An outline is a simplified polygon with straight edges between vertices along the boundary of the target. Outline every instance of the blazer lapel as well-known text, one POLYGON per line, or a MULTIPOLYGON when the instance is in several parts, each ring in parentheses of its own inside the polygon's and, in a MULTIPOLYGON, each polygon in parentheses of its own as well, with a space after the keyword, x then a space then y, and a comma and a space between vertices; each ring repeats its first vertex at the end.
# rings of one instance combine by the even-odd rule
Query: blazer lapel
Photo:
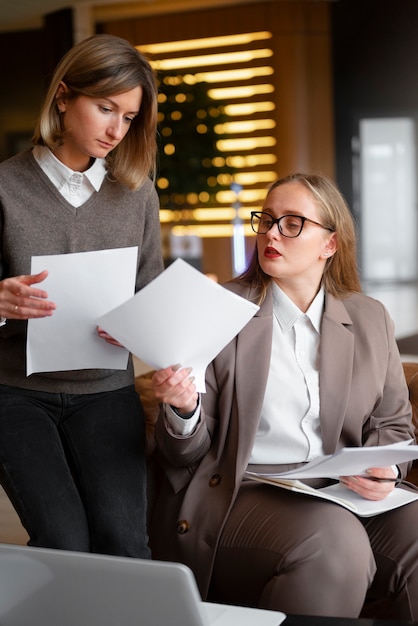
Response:
POLYGON ((272 299, 271 290, 268 290, 266 298, 257 313, 244 328, 240 333, 237 340, 236 365, 236 391, 237 413, 239 417, 238 432, 238 450, 237 467, 238 471, 247 465, 258 427, 268 374, 271 354, 272 334, 272 299))
POLYGON ((352 374, 354 354, 354 336, 350 328, 352 321, 342 301, 327 294, 325 308, 321 328, 320 369, 319 379, 320 385, 320 418, 324 449, 325 454, 333 454, 337 448, 343 424, 352 381, 352 374))

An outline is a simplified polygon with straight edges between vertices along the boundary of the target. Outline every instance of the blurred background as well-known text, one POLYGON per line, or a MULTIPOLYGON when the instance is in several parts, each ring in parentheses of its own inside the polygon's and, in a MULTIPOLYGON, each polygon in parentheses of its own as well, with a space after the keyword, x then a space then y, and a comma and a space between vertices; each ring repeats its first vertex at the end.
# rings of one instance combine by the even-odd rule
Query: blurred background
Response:
POLYGON ((106 32, 124 37, 149 57, 158 75, 160 95, 159 132, 160 158, 156 184, 160 199, 164 257, 167 264, 179 256, 222 283, 241 272, 252 251, 255 240, 249 226, 250 211, 260 206, 267 186, 277 177, 298 170, 322 173, 335 179, 352 209, 359 231, 359 264, 365 292, 385 302, 395 322, 397 336, 403 353, 418 353, 418 257, 416 131, 418 119, 418 2, 412 0, 160 0, 113 1, 107 0, 2 0, 0 6, 0 52, 2 75, 0 106, 0 161, 31 145, 30 139, 49 77, 57 61, 74 43, 94 33, 106 32))

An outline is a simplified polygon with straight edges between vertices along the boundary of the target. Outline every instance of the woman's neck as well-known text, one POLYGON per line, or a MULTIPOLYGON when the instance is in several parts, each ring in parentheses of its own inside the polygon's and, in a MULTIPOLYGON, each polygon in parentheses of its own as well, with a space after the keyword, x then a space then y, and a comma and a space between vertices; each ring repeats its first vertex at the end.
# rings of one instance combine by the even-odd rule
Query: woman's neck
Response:
POLYGON ((297 285, 275 279, 273 279, 278 286, 292 301, 302 312, 306 313, 318 293, 321 286, 321 281, 319 284, 311 285, 303 284, 305 285, 297 285))
POLYGON ((66 150, 65 146, 61 146, 53 151, 54 156, 70 169, 76 172, 85 172, 90 168, 94 161, 92 158, 86 155, 81 155, 76 158, 68 151, 66 150))

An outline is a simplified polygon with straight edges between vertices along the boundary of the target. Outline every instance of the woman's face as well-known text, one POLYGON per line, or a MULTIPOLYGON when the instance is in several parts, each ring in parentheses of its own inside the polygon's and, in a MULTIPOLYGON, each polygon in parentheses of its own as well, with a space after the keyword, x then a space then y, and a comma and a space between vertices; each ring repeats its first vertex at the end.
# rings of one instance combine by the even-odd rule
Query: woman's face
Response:
MULTIPOLYGON (((267 233, 257 235, 258 258, 262 270, 273 278, 277 284, 283 288, 287 285, 291 287, 309 285, 317 288, 320 283, 326 262, 336 250, 336 235, 328 230, 305 220, 302 231, 298 237, 290 238, 281 235, 276 223, 267 233)), ((265 200, 262 210, 268 213, 275 218, 279 218, 287 214, 303 216, 320 223, 324 223, 321 213, 310 191, 299 182, 291 182, 279 186, 273 189, 265 200)))
POLYGON ((55 151, 55 155, 67 166, 76 171, 82 171, 88 168, 91 158, 104 158, 122 141, 129 129, 133 119, 138 114, 141 104, 143 92, 142 87, 138 86, 128 91, 119 94, 96 98, 81 95, 73 99, 66 99, 66 86, 62 83, 57 93, 59 97, 58 104, 66 133, 64 137, 64 143, 55 151))

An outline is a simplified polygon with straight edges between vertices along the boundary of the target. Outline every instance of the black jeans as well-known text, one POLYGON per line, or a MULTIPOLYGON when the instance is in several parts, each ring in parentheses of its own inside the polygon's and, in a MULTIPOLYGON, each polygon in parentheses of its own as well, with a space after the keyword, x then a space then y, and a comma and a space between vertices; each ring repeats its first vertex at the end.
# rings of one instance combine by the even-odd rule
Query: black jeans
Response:
POLYGON ((146 524, 146 489, 145 420, 142 406, 133 386, 105 393, 75 395, 39 392, 0 385, 0 481, 18 514, 30 538, 29 545, 52 548, 146 558, 150 557, 146 524))

